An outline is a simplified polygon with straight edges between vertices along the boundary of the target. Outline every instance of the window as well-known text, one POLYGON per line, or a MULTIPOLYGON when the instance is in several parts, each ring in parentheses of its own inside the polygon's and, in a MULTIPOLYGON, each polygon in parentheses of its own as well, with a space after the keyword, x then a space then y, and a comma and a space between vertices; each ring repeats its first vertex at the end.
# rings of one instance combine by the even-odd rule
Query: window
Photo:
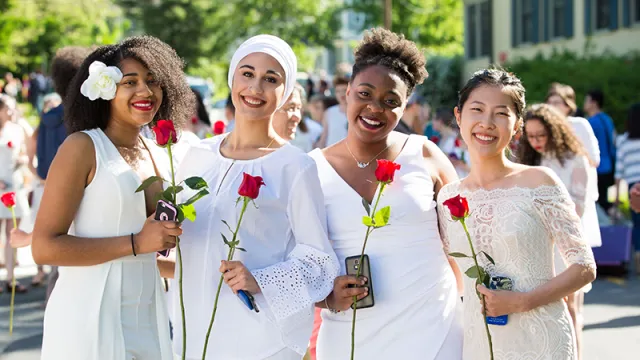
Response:
POLYGON ((480 33, 481 37, 480 42, 480 56, 491 56, 492 38, 492 33, 491 8, 489 2, 485 2, 480 5, 480 33))
POLYGON ((632 16, 632 23, 640 23, 640 0, 633 0, 631 5, 633 11, 631 12, 632 16))
POLYGON ((469 5, 467 8, 467 26, 466 33, 468 58, 477 58, 477 44, 476 40, 478 32, 476 31, 477 27, 477 5, 469 5))
POLYGON ((551 11, 551 22, 552 26, 551 31, 551 37, 554 38, 561 37, 565 36, 565 0, 553 0, 553 5, 551 11))
POLYGON ((490 1, 485 1, 475 4, 468 5, 466 9, 466 47, 467 57, 471 59, 481 56, 491 56, 492 50, 492 26, 490 1))
POLYGON ((595 30, 609 29, 611 24, 611 0, 595 0, 595 30))
POLYGON ((522 3, 520 17, 521 29, 520 34, 520 43, 529 43, 533 42, 534 25, 533 18, 533 0, 523 0, 522 3))

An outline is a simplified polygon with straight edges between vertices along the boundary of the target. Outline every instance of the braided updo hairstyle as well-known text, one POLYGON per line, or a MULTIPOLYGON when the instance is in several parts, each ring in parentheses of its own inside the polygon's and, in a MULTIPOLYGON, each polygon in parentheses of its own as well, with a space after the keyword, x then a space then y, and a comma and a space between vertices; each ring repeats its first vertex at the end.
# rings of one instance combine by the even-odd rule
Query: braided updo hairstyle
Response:
POLYGON ((374 28, 364 33, 364 37, 355 52, 355 62, 352 70, 351 81, 353 81, 358 74, 369 67, 379 65, 387 68, 398 75, 406 83, 408 91, 407 96, 411 94, 414 88, 425 80, 428 75, 426 68, 426 60, 421 50, 417 47, 415 43, 405 38, 404 35, 395 33, 383 28, 374 28))

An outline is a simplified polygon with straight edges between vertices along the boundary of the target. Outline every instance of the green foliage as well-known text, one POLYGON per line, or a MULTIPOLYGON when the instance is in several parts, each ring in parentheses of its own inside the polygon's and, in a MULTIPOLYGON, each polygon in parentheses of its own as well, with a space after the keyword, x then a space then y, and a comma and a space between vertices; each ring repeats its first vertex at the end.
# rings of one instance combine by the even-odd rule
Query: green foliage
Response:
MULTIPOLYGON (((392 2, 392 31, 402 33, 409 39, 425 47, 428 51, 446 55, 455 55, 463 53, 463 1, 459 0, 404 0, 392 2)), ((365 28, 383 25, 383 7, 384 1, 378 0, 359 0, 349 7, 357 12, 365 15, 365 28)))
MULTIPOLYGON (((223 68, 225 64, 207 62, 202 59, 226 59, 230 50, 238 41, 259 33, 267 33, 279 36, 290 43, 298 55, 305 55, 308 46, 330 44, 339 27, 338 6, 335 1, 322 2, 311 0, 255 0, 233 1, 183 0, 144 1, 140 0, 115 0, 145 33, 156 36, 175 48, 178 54, 185 59, 189 71, 203 65, 210 67, 223 68)), ((301 56, 301 65, 306 66, 311 60, 301 56)))
POLYGON ((462 82, 463 56, 459 55, 453 56, 446 56, 436 55, 427 57, 427 69, 429 76, 421 86, 416 91, 423 95, 431 106, 433 110, 443 107, 451 109, 457 104, 459 86, 462 82))
POLYGON ((110 0, 76 0, 72 3, 66 0, 29 1, 17 0, 1 0, 0 6, 0 70, 7 70, 20 73, 25 73, 40 67, 46 70, 56 50, 61 47, 69 45, 84 46, 98 45, 112 43, 120 39, 130 25, 128 21, 122 18, 119 8, 113 6, 110 0))
POLYGON ((613 119, 618 132, 624 132, 629 106, 638 100, 638 95, 640 91, 640 52, 632 52, 622 56, 618 56, 606 53, 602 54, 588 54, 583 55, 568 51, 556 51, 547 57, 540 54, 531 59, 516 59, 504 67, 513 72, 522 79, 527 92, 527 104, 543 102, 549 87, 552 82, 564 83, 572 86, 576 92, 578 107, 582 106, 586 92, 592 89, 599 88, 605 93, 604 111, 608 113, 613 119))

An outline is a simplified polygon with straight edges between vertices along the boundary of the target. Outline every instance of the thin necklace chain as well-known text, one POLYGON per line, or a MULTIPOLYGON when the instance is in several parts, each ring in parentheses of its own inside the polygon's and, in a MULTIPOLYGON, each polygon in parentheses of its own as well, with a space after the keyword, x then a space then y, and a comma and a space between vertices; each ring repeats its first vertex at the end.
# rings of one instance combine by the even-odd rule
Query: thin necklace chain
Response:
POLYGON ((363 169, 369 166, 372 161, 377 159, 379 155, 389 148, 392 144, 390 144, 369 161, 365 163, 359 161, 350 149, 349 144, 348 146, 348 142, 345 138, 345 143, 348 150, 351 155, 356 162, 357 166, 362 169, 363 169))
MULTIPOLYGON (((269 144, 266 147, 266 149, 269 149, 271 145, 272 145, 276 138, 274 137, 273 137, 269 144)), ((225 143, 222 145, 226 145, 228 144, 226 140, 228 139, 226 138, 222 140, 225 143)), ((234 149, 235 150, 236 150, 235 146, 234 149)))

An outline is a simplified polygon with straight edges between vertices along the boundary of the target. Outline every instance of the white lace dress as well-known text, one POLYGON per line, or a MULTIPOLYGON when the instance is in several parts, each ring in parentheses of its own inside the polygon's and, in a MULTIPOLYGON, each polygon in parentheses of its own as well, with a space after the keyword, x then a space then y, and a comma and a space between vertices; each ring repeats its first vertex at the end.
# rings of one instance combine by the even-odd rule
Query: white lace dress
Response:
MULTIPOLYGON (((581 224, 567 190, 562 186, 541 186, 534 188, 519 188, 468 191, 460 188, 460 182, 445 186, 440 192, 438 198, 438 210, 443 239, 449 251, 470 254, 468 241, 460 223, 452 220, 449 212, 441 204, 446 200, 459 194, 467 198, 471 214, 466 221, 477 253, 483 250, 494 258, 496 265, 491 265, 483 256, 479 256, 479 263, 487 269, 492 276, 505 276, 513 279, 514 291, 528 292, 544 284, 554 277, 553 258, 553 245, 557 245, 567 263, 584 265, 594 269, 595 263, 591 249, 583 240, 581 224)), ((563 360, 576 359, 576 350, 573 326, 564 301, 559 300, 525 313, 510 314, 507 326, 490 325, 496 360, 563 360)), ((465 276, 464 309, 464 323, 465 335, 463 355, 464 360, 480 360, 489 359, 488 345, 479 301, 475 291, 475 281, 465 276)), ((456 258, 463 272, 474 264, 472 259, 456 258)))
MULTIPOLYGON (((333 282, 340 269, 336 256, 327 237, 327 225, 322 191, 314 161, 299 149, 288 144, 269 154, 254 160, 233 160, 223 157, 219 150, 224 134, 202 141, 190 148, 181 162, 177 175, 178 181, 194 176, 203 176, 210 188, 210 194, 195 203, 197 218, 195 222, 184 221, 181 244, 184 273, 183 282, 187 332, 186 349, 188 359, 201 359, 205 336, 209 324, 220 274, 219 269, 221 260, 227 258, 228 250, 220 234, 232 240, 232 234, 222 221, 235 228, 242 205, 235 206, 244 172, 253 176, 261 176, 265 183, 255 201, 257 208, 250 204, 245 213, 238 236, 240 246, 247 252, 237 251, 233 260, 241 261, 252 272, 262 292, 254 295, 260 313, 255 313, 246 307, 225 283, 222 287, 216 317, 209 340, 207 359, 257 360, 262 359, 299 360, 305 352, 312 332, 315 303, 324 299, 333 290, 333 282)), ((184 344, 178 295, 175 290, 174 305, 174 354, 181 354, 184 344)), ((183 201, 192 195, 185 190, 181 195, 183 201)))

